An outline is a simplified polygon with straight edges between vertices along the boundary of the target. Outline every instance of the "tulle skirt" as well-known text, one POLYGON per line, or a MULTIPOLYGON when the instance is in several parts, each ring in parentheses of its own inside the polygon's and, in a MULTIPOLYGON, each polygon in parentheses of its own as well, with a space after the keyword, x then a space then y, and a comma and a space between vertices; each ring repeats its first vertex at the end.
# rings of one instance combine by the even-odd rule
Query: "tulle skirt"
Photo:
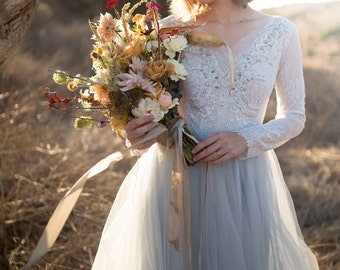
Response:
POLYGON ((155 144, 141 156, 123 182, 106 222, 92 269, 97 270, 173 270, 189 269, 191 264, 193 270, 313 270, 319 268, 316 259, 304 242, 297 220, 291 197, 284 182, 274 151, 270 151, 254 158, 243 160, 237 158, 219 165, 210 165, 202 162, 189 167, 191 235, 191 262, 168 241, 168 226, 170 194, 174 149, 168 149, 159 144, 155 144))

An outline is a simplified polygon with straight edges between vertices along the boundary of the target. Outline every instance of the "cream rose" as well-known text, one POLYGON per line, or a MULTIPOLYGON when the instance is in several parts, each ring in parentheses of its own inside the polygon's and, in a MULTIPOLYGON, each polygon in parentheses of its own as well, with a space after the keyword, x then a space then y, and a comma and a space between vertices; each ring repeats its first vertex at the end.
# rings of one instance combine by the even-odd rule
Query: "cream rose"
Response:
POLYGON ((174 36, 170 36, 166 39, 164 40, 163 44, 166 49, 165 54, 171 58, 174 58, 176 54, 176 52, 179 52, 186 48, 187 44, 187 39, 183 36, 176 35, 174 36))
POLYGON ((151 114, 155 117, 154 121, 157 122, 161 120, 164 116, 165 113, 161 108, 158 101, 152 99, 148 97, 146 98, 141 100, 139 103, 138 107, 137 107, 132 110, 132 114, 138 118, 141 117, 146 116, 151 114))
POLYGON ((168 59, 167 62, 170 62, 174 67, 174 73, 170 76, 171 80, 172 80, 176 82, 180 80, 185 80, 188 73, 184 65, 178 62, 177 60, 173 59, 168 59))

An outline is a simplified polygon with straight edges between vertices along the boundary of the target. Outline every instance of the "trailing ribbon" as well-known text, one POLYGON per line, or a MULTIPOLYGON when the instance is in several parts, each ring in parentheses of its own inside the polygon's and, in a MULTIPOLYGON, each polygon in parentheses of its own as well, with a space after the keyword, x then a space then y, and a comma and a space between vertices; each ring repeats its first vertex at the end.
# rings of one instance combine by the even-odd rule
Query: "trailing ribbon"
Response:
POLYGON ((173 120, 173 124, 170 128, 170 147, 173 142, 176 152, 172 173, 171 187, 170 208, 168 227, 168 241, 174 246, 177 251, 181 251, 182 255, 182 270, 186 269, 186 263, 185 258, 188 257, 189 269, 192 269, 191 253, 190 226, 190 193, 188 173, 187 167, 183 153, 183 136, 185 124, 182 118, 179 117, 173 120))
POLYGON ((28 269, 39 260, 42 256, 46 254, 53 245, 60 233, 64 225, 72 210, 80 195, 87 180, 103 171, 107 169, 110 164, 115 161, 117 162, 122 159, 125 151, 122 152, 118 151, 110 155, 100 161, 90 169, 80 178, 78 180, 64 196, 59 203, 56 208, 44 230, 42 235, 28 262, 23 266, 22 270, 26 270, 28 269))
POLYGON ((130 147, 123 150, 117 151, 98 162, 82 176, 75 183, 59 202, 54 212, 50 218, 28 262, 23 266, 22 270, 27 270, 51 249, 76 203, 88 179, 100 173, 105 170, 112 164, 122 160, 125 156, 129 155, 131 150, 137 148, 153 138, 158 138, 158 142, 169 147, 176 146, 176 159, 174 162, 171 184, 171 196, 168 231, 168 240, 177 250, 181 249, 182 257, 188 256, 191 270, 190 221, 189 186, 186 164, 183 158, 182 145, 182 132, 184 128, 184 122, 181 118, 177 118, 169 131, 166 127, 160 124, 155 124, 146 136, 137 143, 130 147), (182 243, 181 239, 186 239, 182 243))

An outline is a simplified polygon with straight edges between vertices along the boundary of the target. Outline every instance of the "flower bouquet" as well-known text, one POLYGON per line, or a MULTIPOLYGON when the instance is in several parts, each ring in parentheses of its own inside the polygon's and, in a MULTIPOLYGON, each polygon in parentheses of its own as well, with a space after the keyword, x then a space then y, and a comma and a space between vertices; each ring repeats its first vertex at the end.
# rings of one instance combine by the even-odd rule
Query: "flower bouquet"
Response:
MULTIPOLYGON (((131 7, 129 2, 125 4, 120 13, 116 9, 119 0, 110 0, 105 7, 114 9, 116 17, 114 18, 111 13, 100 14, 98 22, 88 22, 93 34, 92 38, 94 42, 91 54, 92 62, 92 68, 95 74, 91 77, 85 77, 79 74, 74 76, 62 70, 55 70, 53 76, 54 81, 58 84, 65 84, 69 90, 77 93, 71 98, 59 98, 57 93, 46 90, 45 95, 49 102, 49 107, 66 110, 70 102, 77 101, 81 104, 84 115, 75 116, 75 129, 90 128, 95 124, 100 127, 110 125, 120 138, 125 139, 125 126, 131 119, 151 114, 155 116, 155 121, 167 126, 172 120, 178 117, 177 108, 180 99, 179 82, 186 79, 187 72, 184 66, 180 61, 182 51, 187 45, 187 40, 184 34, 178 28, 170 29, 160 29, 159 22, 160 17, 159 10, 163 7, 154 0, 142 0, 131 7), (134 14, 137 8, 143 4, 146 4, 146 14, 134 14), (93 112, 99 110, 103 114, 98 118, 93 116, 93 112)), ((191 150, 198 142, 189 128, 185 126, 183 133, 183 153, 188 164, 193 165, 191 150)))

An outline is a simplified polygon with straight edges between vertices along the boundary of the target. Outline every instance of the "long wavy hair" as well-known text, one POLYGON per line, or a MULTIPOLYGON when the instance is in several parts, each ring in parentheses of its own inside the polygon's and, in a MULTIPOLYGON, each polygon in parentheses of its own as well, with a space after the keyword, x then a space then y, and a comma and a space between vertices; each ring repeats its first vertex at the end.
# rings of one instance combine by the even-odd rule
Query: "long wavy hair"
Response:
MULTIPOLYGON (((169 0, 170 11, 175 17, 184 21, 188 21, 195 20, 196 16, 200 15, 209 10, 210 6, 206 4, 204 5, 200 4, 197 0, 169 0)), ((232 0, 233 3, 241 7, 246 7, 251 0, 232 0)))

